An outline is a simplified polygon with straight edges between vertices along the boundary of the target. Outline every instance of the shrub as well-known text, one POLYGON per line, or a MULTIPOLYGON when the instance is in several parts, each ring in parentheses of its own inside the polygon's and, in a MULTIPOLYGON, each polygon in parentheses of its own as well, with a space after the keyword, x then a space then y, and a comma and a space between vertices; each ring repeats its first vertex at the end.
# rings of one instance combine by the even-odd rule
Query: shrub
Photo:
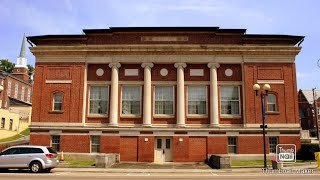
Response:
POLYGON ((310 137, 317 137, 317 130, 315 129, 311 129, 313 130, 309 130, 310 134, 310 137))
POLYGON ((315 154, 315 152, 319 152, 320 151, 319 147, 319 144, 301 144, 301 148, 297 153, 297 159, 300 160, 315 160, 314 152, 315 154))

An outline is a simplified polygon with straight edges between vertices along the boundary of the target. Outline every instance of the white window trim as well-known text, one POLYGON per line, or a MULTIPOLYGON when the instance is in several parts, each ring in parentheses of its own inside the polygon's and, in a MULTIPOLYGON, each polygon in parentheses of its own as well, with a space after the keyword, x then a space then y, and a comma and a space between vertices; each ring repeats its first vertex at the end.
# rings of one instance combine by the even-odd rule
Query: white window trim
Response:
POLYGON ((19 89, 19 84, 17 83, 15 83, 14 96, 15 99, 18 99, 19 89))
POLYGON ((27 102, 30 103, 31 97, 31 89, 30 88, 26 88, 28 89, 27 94, 27 102))
POLYGON ((58 112, 63 111, 63 104, 64 94, 61 92, 54 92, 52 98, 53 96, 52 101, 53 101, 52 104, 52 111, 58 112), (55 101, 55 97, 54 99, 55 95, 56 94, 61 94, 62 95, 61 110, 56 110, 54 109, 55 101))
POLYGON ((163 85, 157 84, 159 85, 154 85, 153 98, 153 116, 157 118, 170 118, 175 117, 175 86, 173 85, 163 85), (162 86, 172 87, 173 99, 173 114, 156 114, 155 111, 155 90, 156 86, 164 87, 162 86))
POLYGON ((89 84, 88 96, 88 100, 87 105, 88 103, 87 113, 88 117, 106 117, 106 119, 109 115, 108 113, 110 110, 110 85, 108 84, 91 84, 90 86, 89 84), (108 89, 108 101, 107 106, 108 110, 107 114, 96 114, 90 113, 90 95, 91 87, 93 87, 94 86, 98 86, 98 87, 102 86, 106 86, 108 89))
POLYGON ((223 118, 241 118, 242 116, 241 100, 240 87, 239 85, 221 85, 219 89, 220 89, 219 92, 220 92, 219 94, 220 100, 219 98, 220 113, 220 117, 223 118), (224 87, 222 86, 227 86, 236 87, 238 88, 239 104, 239 114, 222 114, 221 111, 221 87, 224 87))
POLYGON ((101 136, 97 135, 91 135, 90 138, 90 153, 94 153, 97 154, 101 153, 100 149, 101 151, 101 136), (99 152, 92 152, 92 147, 93 143, 92 142, 92 137, 94 136, 98 136, 99 138, 99 148, 100 146, 99 152))
POLYGON ((142 103, 143 105, 142 98, 143 94, 142 93, 142 85, 138 84, 121 84, 120 100, 120 117, 123 118, 141 118, 142 116, 141 117, 142 113, 142 103), (140 89, 140 109, 139 114, 122 114, 122 100, 123 86, 138 86, 140 89))
POLYGON ((8 80, 8 87, 7 92, 7 96, 10 96, 11 97, 12 83, 12 81, 10 80, 8 80))
POLYGON ((270 94, 269 93, 267 97, 266 98, 266 112, 272 112, 270 113, 279 112, 277 102, 277 95, 275 94, 270 93, 270 94), (276 102, 274 103, 269 103, 268 98, 269 94, 270 95, 274 95, 275 97, 276 102), (269 111, 268 105, 270 105, 268 104, 272 105, 270 104, 275 105, 275 111, 269 111))
POLYGON ((21 98, 20 96, 21 101, 25 101, 25 97, 24 99, 25 93, 25 89, 26 87, 22 85, 21 90, 21 98))
POLYGON ((205 84, 190 84, 186 86, 186 111, 187 117, 194 118, 207 118, 208 116, 208 86, 205 84), (206 114, 189 114, 188 111, 188 90, 189 86, 198 87, 200 86, 205 87, 206 91, 205 90, 206 94, 206 114))

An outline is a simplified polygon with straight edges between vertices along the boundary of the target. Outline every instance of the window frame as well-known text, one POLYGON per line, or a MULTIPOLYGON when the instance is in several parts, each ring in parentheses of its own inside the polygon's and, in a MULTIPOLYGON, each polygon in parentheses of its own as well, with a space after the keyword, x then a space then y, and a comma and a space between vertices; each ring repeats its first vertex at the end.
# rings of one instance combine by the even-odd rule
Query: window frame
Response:
POLYGON ((278 101, 278 94, 273 92, 268 92, 268 96, 265 96, 265 105, 266 113, 277 113, 279 112, 278 101), (276 107, 275 111, 269 111, 269 104, 268 97, 271 95, 275 96, 275 97, 276 102, 274 103, 271 104, 275 104, 275 109, 276 107))
POLYGON ((63 110, 64 93, 59 91, 60 92, 53 92, 52 95, 52 111, 55 112, 62 112, 63 110), (61 101, 61 110, 55 110, 55 96, 56 94, 60 94, 62 98, 61 101))
POLYGON ((207 117, 208 115, 208 110, 209 112, 208 107, 208 85, 204 84, 199 84, 195 85, 189 84, 191 85, 186 85, 187 90, 186 91, 186 111, 187 117, 207 117), (189 106, 188 108, 189 102, 189 87, 205 87, 206 104, 206 108, 205 109, 206 113, 204 114, 189 114, 189 106))
POLYGON ((109 116, 110 108, 110 85, 108 84, 92 84, 89 86, 88 97, 88 104, 87 102, 88 106, 87 111, 88 117, 107 117, 109 116), (91 88, 93 87, 107 87, 108 96, 107 99, 107 110, 105 114, 94 113, 90 113, 90 102, 91 98, 90 100, 91 88))
POLYGON ((13 119, 10 119, 9 122, 9 126, 8 130, 12 131, 13 129, 13 119))
POLYGON ((14 94, 14 98, 17 99, 18 99, 19 89, 19 85, 16 81, 15 85, 14 94))
POLYGON ((98 135, 91 135, 90 138, 90 153, 100 153, 101 152, 101 148, 100 150, 101 146, 101 137, 98 135), (98 138, 98 144, 94 143, 93 142, 93 138, 98 138), (96 147, 97 151, 98 152, 93 152, 92 149, 93 151, 93 146, 98 146, 96 147))
POLYGON ((12 81, 10 80, 8 80, 8 87, 7 92, 7 96, 10 96, 11 97, 12 83, 12 81))
POLYGON ((28 89, 27 92, 27 102, 30 103, 31 101, 31 88, 26 88, 28 89))
POLYGON ((1 128, 0 126, 1 129, 5 129, 5 118, 2 118, 1 121, 1 128))
POLYGON ((238 137, 236 136, 229 136, 228 139, 228 143, 227 141, 228 145, 227 143, 228 148, 227 146, 228 150, 228 154, 238 154, 238 137), (235 140, 235 145, 230 145, 229 142, 229 138, 234 138, 235 140), (230 148, 231 146, 236 148, 235 149, 236 152, 230 152, 231 149, 230 148))
POLYGON ((23 85, 22 84, 21 94, 20 98, 22 102, 23 101, 25 100, 24 95, 25 97, 25 86, 23 85))
POLYGON ((275 136, 270 136, 268 140, 270 141, 268 141, 269 143, 269 153, 275 154, 277 150, 277 148, 276 148, 279 143, 279 137, 275 136), (270 142, 271 138, 275 138, 276 140, 276 144, 272 144, 270 143, 271 141, 270 142), (273 147, 271 148, 271 146, 274 146, 274 151, 273 153, 271 150, 272 149, 273 149, 273 147))
MULTIPOLYGON (((240 87, 242 86, 238 85, 220 85, 219 88, 219 99, 220 113, 219 111, 220 117, 238 117, 242 116, 241 101, 241 92, 240 87), (221 97, 222 99, 222 94, 221 96, 222 90, 221 92, 222 87, 237 87, 238 91, 238 101, 239 113, 237 114, 222 114, 222 105, 221 101, 222 103, 221 97)), ((224 99, 223 101, 225 101, 224 99)))
POLYGON ((61 137, 60 135, 52 135, 51 138, 50 145, 55 151, 59 152, 60 151, 61 137), (57 142, 53 142, 54 138, 55 137, 59 140, 58 144, 57 142), (55 146, 59 147, 56 149, 55 146))
MULTIPOLYGON (((166 85, 158 84, 160 85, 154 85, 153 96, 153 116, 158 117, 174 117, 175 115, 175 86, 173 85, 166 85), (173 105, 173 109, 172 114, 156 114, 156 88, 157 86, 160 87, 171 87, 172 89, 172 97, 173 97, 172 101, 173 105)), ((165 100, 164 102, 166 102, 165 100)))
POLYGON ((141 117, 142 113, 142 103, 143 105, 142 98, 142 85, 138 84, 121 84, 121 88, 120 101, 120 117, 141 117), (123 87, 125 86, 130 87, 128 86, 135 87, 139 87, 140 99, 139 97, 140 105, 140 109, 139 114, 125 114, 121 113, 124 111, 122 111, 123 107, 122 108, 123 102, 123 87))

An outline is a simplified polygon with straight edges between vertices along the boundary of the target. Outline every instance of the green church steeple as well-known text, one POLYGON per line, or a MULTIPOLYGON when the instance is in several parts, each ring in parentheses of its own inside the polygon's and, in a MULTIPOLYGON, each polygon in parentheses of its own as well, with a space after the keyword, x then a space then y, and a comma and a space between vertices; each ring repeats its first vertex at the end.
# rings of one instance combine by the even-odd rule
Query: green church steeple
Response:
POLYGON ((26 40, 25 33, 22 40, 22 43, 19 57, 25 57, 25 38, 26 40))

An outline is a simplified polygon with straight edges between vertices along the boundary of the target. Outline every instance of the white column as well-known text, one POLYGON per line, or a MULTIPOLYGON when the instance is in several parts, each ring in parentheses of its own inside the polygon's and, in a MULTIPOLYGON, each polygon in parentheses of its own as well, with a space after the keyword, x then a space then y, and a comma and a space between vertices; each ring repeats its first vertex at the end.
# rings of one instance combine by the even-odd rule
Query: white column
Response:
POLYGON ((174 65, 177 69, 177 125, 178 127, 182 127, 185 126, 185 101, 184 84, 184 68, 187 66, 186 63, 175 63, 174 65))
POLYGON ((114 126, 118 126, 118 68, 122 67, 120 63, 110 63, 109 66, 111 69, 111 85, 110 102, 110 112, 109 121, 109 125, 114 126))
POLYGON ((143 105, 143 126, 151 126, 152 111, 151 110, 152 102, 151 83, 151 68, 153 67, 153 63, 142 63, 142 65, 141 65, 144 69, 144 89, 143 94, 144 92, 143 105))
MULTIPOLYGON (((84 85, 83 100, 83 107, 82 118, 82 122, 83 126, 85 126, 86 114, 87 98, 87 74, 88 64, 86 64, 84 70, 84 85)), ((1 102, 0 104, 1 106, 1 102)))
POLYGON ((219 112, 218 103, 219 105, 218 98, 218 92, 217 73, 217 68, 218 68, 221 66, 217 63, 209 63, 208 66, 210 69, 210 126, 215 127, 219 126, 219 112))

